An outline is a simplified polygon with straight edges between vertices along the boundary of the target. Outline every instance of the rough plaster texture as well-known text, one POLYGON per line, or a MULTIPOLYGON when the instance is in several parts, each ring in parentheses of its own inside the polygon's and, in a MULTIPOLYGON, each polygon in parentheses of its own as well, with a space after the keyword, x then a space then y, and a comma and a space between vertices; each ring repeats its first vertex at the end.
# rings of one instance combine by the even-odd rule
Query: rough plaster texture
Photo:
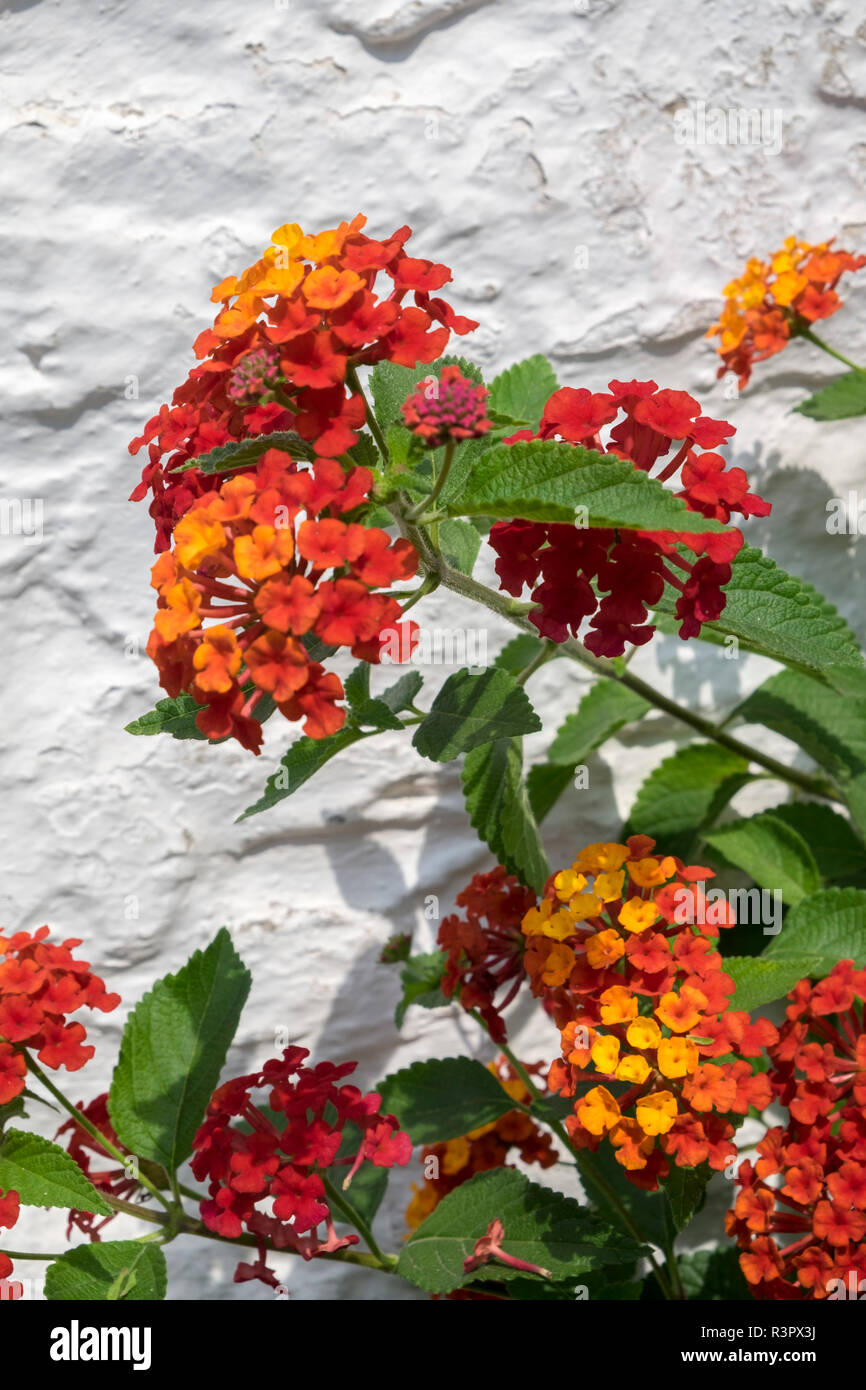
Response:
MULTIPOLYGON (((703 337, 722 287, 749 253, 767 253, 788 233, 866 245, 866 26, 856 3, 581 0, 254 0, 200 4, 9 0, 0 4, 4 176, 3 496, 44 498, 44 542, 0 536, 0 572, 6 597, 2 921, 86 937, 87 953, 128 1004, 227 923, 256 981, 232 1061, 243 1070, 266 1059, 281 1025, 318 1057, 357 1058, 362 1085, 417 1057, 484 1048, 461 1020, 412 1010, 400 1040, 391 1022, 397 979, 376 960, 387 935, 415 926, 420 945, 432 941, 423 898, 436 893, 445 912, 468 876, 490 862, 465 822, 457 767, 422 763, 396 735, 353 749, 281 809, 236 827, 232 817, 255 797, 289 739, 278 718, 268 724, 265 754, 126 736, 123 725, 153 704, 158 688, 143 649, 151 619, 149 518, 125 499, 139 472, 124 446, 188 370, 191 340, 208 319, 210 285, 252 260, 275 225, 295 218, 313 230, 363 209, 374 236, 409 221, 418 251, 454 267, 451 301, 483 324, 461 347, 491 371, 538 350, 551 354, 563 382, 601 389, 611 376, 647 375, 697 394, 707 411, 737 424, 737 455, 775 511, 748 531, 786 567, 815 581, 859 627, 863 548, 824 531, 825 500, 860 483, 863 463, 850 425, 819 427, 789 409, 833 372, 815 351, 797 346, 762 368, 742 399, 727 399, 703 337), (698 100, 717 108, 759 108, 782 123, 782 146, 677 144, 675 114, 698 100)), ((616 829, 641 779, 684 732, 660 715, 591 761, 591 789, 567 796, 545 829, 552 861, 616 829)), ((721 713, 770 670, 761 660, 720 661, 716 652, 665 638, 639 653, 634 668, 668 693, 721 713)), ((232 1285, 233 1255, 186 1240, 168 1252, 176 1295, 220 1299, 270 1297, 262 1287, 232 1285)), ((282 1261, 292 1298, 382 1298, 378 1276, 282 1261)), ((554 666, 533 679, 532 698, 557 721, 574 707, 584 683, 578 668, 554 666)), ((122 1010, 91 1029, 99 1054, 71 1090, 88 1098, 106 1087, 122 1024, 122 1010)), ((863 286, 850 286, 850 308, 827 330, 855 358, 866 349, 863 286)), ((15 1237, 55 1248, 62 1237, 57 1215, 29 1211, 15 1237)), ((427 603, 426 622, 451 627, 480 621, 464 604, 443 593, 427 603)), ((518 1043, 527 1058, 552 1054, 551 1033, 528 1023, 518 1043)), ((491 624, 492 652, 508 634, 491 624)))

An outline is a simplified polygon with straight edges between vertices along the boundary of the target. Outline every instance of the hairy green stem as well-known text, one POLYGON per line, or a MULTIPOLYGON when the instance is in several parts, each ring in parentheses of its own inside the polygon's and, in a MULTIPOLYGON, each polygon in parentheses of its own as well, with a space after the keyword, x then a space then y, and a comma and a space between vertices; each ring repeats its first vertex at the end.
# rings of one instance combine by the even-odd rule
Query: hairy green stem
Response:
POLYGON ((361 397, 365 406, 367 427, 375 440, 383 459, 386 463, 390 462, 390 453, 383 433, 363 389, 358 376, 357 369, 354 365, 350 365, 346 372, 346 382, 351 392, 361 397))
POLYGON ((859 374, 866 374, 866 368, 858 365, 828 344, 810 329, 801 329, 796 336, 803 338, 838 360, 859 374))

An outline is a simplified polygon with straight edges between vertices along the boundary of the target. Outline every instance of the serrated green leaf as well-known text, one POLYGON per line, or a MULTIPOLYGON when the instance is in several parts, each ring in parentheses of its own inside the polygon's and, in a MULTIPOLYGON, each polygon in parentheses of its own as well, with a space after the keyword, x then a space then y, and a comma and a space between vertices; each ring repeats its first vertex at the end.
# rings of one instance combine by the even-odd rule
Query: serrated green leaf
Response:
POLYGON ((704 1204, 707 1184, 712 1176, 712 1171, 707 1164, 702 1164, 697 1167, 683 1168, 674 1165, 662 1183, 667 1200, 675 1232, 679 1233, 684 1230, 694 1216, 704 1204))
POLYGON ((129 1241, 105 1241, 76 1246, 47 1267, 45 1279, 45 1293, 47 1301, 157 1301, 165 1298, 167 1283, 166 1261, 162 1249, 152 1242, 129 1241))
POLYGON ((818 421, 829 421, 866 415, 866 372, 852 371, 836 379, 818 392, 809 397, 793 409, 797 412, 818 421))
POLYGON ((269 809, 296 791, 338 753, 350 745, 367 736, 360 729, 345 725, 340 731, 323 739, 315 740, 303 736, 294 742, 284 755, 276 772, 268 778, 264 792, 260 798, 237 817, 238 822, 269 809))
POLYGON ((418 671, 408 671, 382 693, 380 697, 390 710, 395 713, 413 709, 415 698, 423 685, 423 678, 418 671))
MULTIPOLYGON (((725 587, 726 607, 719 621, 702 625, 701 638, 718 642, 728 635, 736 636, 745 649, 820 675, 825 668, 862 667, 863 660, 856 637, 832 604, 806 582, 785 572, 771 559, 752 547, 744 546, 732 563, 732 578, 725 587)), ((673 616, 679 593, 669 586, 656 608, 659 614, 673 616)))
POLYGON ((455 519, 446 519, 439 523, 439 546, 444 559, 461 573, 471 576, 480 549, 481 537, 476 528, 467 522, 455 519))
POLYGON ((736 982, 736 991, 729 1008, 749 1012, 786 996, 801 979, 822 973, 821 956, 816 953, 793 954, 773 960, 766 952, 761 957, 735 956, 724 958, 724 970, 736 982))
POLYGON ((502 864, 523 883, 541 892, 550 873, 523 776, 522 740, 498 740, 473 750, 465 758, 462 776, 466 807, 472 826, 502 864))
POLYGON ((508 445, 500 444, 487 449, 477 463, 468 484, 459 501, 460 513, 573 523, 578 505, 586 508, 585 524, 590 527, 662 530, 694 533, 725 530, 720 523, 687 510, 683 501, 628 460, 559 442, 549 441, 529 441, 508 445))
POLYGON ((503 669, 516 678, 527 667, 538 658, 544 647, 544 641, 527 633, 519 634, 509 641, 494 658, 494 665, 503 669))
POLYGON ((558 382, 554 371, 548 360, 541 354, 536 354, 511 366, 495 377, 491 383, 489 400, 491 409, 506 416, 514 423, 537 429, 547 400, 558 388, 558 382))
POLYGON ((750 780, 747 763, 738 755, 714 744, 693 744, 680 749, 662 762, 644 781, 634 802, 624 835, 639 833, 652 836, 664 852, 688 856, 702 828, 710 824, 735 793, 750 780))
POLYGON ((744 871, 762 888, 780 891, 785 905, 793 907, 821 887, 821 878, 810 848, 795 829, 768 811, 715 828, 704 836, 706 844, 721 854, 727 863, 744 871))
POLYGON ((233 947, 228 931, 222 928, 206 951, 196 951, 181 970, 158 981, 129 1015, 123 1033, 119 1060, 113 1075, 108 1104, 112 1124, 124 1145, 136 1156, 158 1162, 171 1174, 191 1153, 193 1139, 216 1085, 250 987, 250 976, 233 947))
POLYGON ((0 1191, 16 1190, 23 1205, 75 1209, 108 1216, 112 1211, 76 1163, 64 1149, 34 1133, 8 1128, 0 1139, 0 1191))
POLYGON ((421 755, 438 762, 446 762, 480 745, 504 738, 511 738, 541 729, 541 722, 523 688, 504 669, 492 667, 474 675, 464 668, 449 677, 439 691, 426 718, 416 729, 412 744, 421 755))
POLYGON ((177 474, 194 469, 206 475, 219 474, 239 469, 256 467, 263 453, 272 448, 287 452, 296 460, 312 461, 315 457, 314 447, 293 431, 276 431, 269 434, 256 436, 239 442, 232 442, 219 446, 185 462, 170 471, 177 474))
POLYGON ((826 889, 803 900, 787 914, 780 933, 773 938, 761 959, 780 960, 802 954, 815 954, 820 960, 819 974, 828 974, 841 959, 853 959, 857 968, 866 968, 866 890, 849 887, 826 889))
POLYGON ((438 951, 411 956, 406 962, 401 972, 403 994, 395 1012, 395 1023, 398 1029, 402 1027, 408 1008, 414 1004, 429 1009, 448 1006, 452 1002, 443 995, 441 988, 441 982, 446 966, 447 958, 444 952, 438 951))
POLYGON ((207 736, 197 728, 195 721, 196 716, 202 708, 190 695, 183 693, 177 697, 160 699, 154 708, 125 726, 125 732, 139 736, 149 736, 166 732, 176 739, 194 739, 207 742, 207 736))
POLYGON ((796 671, 783 671, 772 677, 750 695, 734 712, 736 717, 748 723, 760 723, 796 743, 836 779, 857 825, 866 831, 866 699, 852 695, 844 695, 817 680, 796 671))
POLYGON ((641 1249, 630 1237, 620 1234, 572 1199, 532 1183, 516 1170, 500 1169, 479 1173, 446 1196, 407 1241, 400 1256, 397 1272, 415 1285, 435 1293, 444 1293, 486 1277, 497 1281, 528 1277, 497 1261, 468 1276, 462 1266, 494 1219, 502 1222, 505 1232, 502 1244, 507 1253, 549 1271, 555 1280, 562 1280, 604 1265, 621 1264, 641 1254, 641 1249))
POLYGON ((688 1300, 705 1301, 739 1301, 754 1302, 749 1287, 739 1266, 739 1252, 734 1246, 720 1247, 714 1249, 697 1251, 679 1257, 678 1264, 682 1284, 688 1300))
POLYGON ((594 684, 583 697, 577 710, 566 718, 558 730, 548 753, 548 762, 573 767, 583 763, 590 753, 625 725, 640 719, 651 706, 646 700, 615 680, 601 679, 594 684))
POLYGON ((845 818, 825 803, 801 801, 774 806, 772 814, 790 825, 809 845, 821 876, 829 882, 866 876, 866 847, 845 818))
POLYGON ((434 1143, 459 1137, 474 1129, 493 1122, 515 1108, 515 1103, 490 1071, 481 1063, 466 1056, 417 1062, 386 1077, 377 1088, 382 1097, 382 1112, 395 1114, 402 1129, 408 1133, 414 1145, 434 1143))
POLYGON ((581 1183, 589 1199, 603 1218, 619 1225, 622 1219, 620 1208, 625 1208, 642 1240, 660 1247, 665 1246, 669 1236, 670 1213, 668 1203, 663 1190, 652 1193, 641 1190, 628 1180, 622 1167, 616 1160, 616 1154, 612 1145, 603 1143, 593 1155, 579 1149, 575 1157, 581 1183))

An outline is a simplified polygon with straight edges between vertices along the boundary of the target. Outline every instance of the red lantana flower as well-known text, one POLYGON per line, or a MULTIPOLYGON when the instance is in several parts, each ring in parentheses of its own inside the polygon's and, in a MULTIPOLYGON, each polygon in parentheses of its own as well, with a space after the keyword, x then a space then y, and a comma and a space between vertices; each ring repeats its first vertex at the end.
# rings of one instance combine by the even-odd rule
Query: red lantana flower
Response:
POLYGON ((355 1086, 337 1084, 354 1071, 356 1063, 305 1065, 308 1050, 291 1046, 257 1073, 237 1078, 219 1087, 209 1103, 206 1119, 196 1135, 191 1165, 196 1178, 209 1181, 209 1197, 201 1203, 201 1217, 210 1230, 234 1239, 245 1229, 257 1237, 258 1259, 253 1264, 239 1263, 234 1281, 257 1279, 275 1288, 279 1281, 265 1263, 267 1241, 276 1249, 292 1249, 307 1259, 359 1243, 358 1235, 337 1236, 323 1178, 328 1170, 336 1170, 346 1188, 364 1160, 382 1168, 408 1164, 412 1144, 393 1116, 379 1114, 380 1097, 376 1093, 362 1094, 355 1086), (267 1116, 254 1102, 253 1092, 267 1090, 266 1106, 285 1120, 284 1125, 267 1116), (351 1133, 353 1137, 341 1157, 337 1154, 351 1133), (324 1224, 323 1237, 316 1229, 324 1224))
POLYGON ((404 419, 409 428, 424 441, 428 448, 438 448, 445 444, 483 436, 493 425, 486 415, 487 389, 464 376, 457 365, 443 367, 440 377, 432 377, 418 384, 415 392, 403 403, 402 411, 404 419))
POLYGON ((741 1247, 740 1265, 757 1299, 790 1300, 861 1297, 866 1278, 866 1032, 864 1028, 866 973, 849 960, 840 962, 826 979, 814 986, 803 979, 788 996, 787 1021, 769 1050, 770 1066, 768 1078, 775 1100, 789 1112, 788 1123, 771 1127, 757 1147, 758 1160, 742 1162, 737 1170, 738 1197, 727 1217, 727 1229, 741 1247))
POLYGON ((200 334, 194 347, 200 362, 130 446, 132 454, 148 445, 148 461, 132 500, 153 494, 150 509, 157 526, 156 551, 167 549, 174 525, 209 484, 197 469, 176 473, 176 468, 217 446, 280 430, 296 430, 324 459, 340 456, 356 442, 365 418, 364 399, 352 389, 351 370, 386 359, 409 368, 440 358, 452 331, 463 336, 478 326, 434 293, 452 278, 448 267, 408 256, 404 247, 412 231, 404 225, 382 242, 362 233, 366 219, 360 215, 334 229, 308 236, 295 223, 278 228, 261 259, 238 276, 230 276, 214 289, 212 299, 221 305, 213 326, 200 334), (376 281, 383 273, 391 282, 386 297, 376 295, 376 281), (414 304, 403 303, 410 293, 414 304))
POLYGON ((33 935, 23 931, 8 937, 0 935, 0 1104, 7 1104, 26 1088, 26 1059, 20 1049, 33 1048, 40 1062, 53 1069, 79 1070, 93 1055, 95 1047, 85 1044, 86 1032, 80 1021, 69 1022, 66 1016, 84 1007, 108 1013, 119 1005, 120 995, 107 993, 103 980, 90 972, 89 963, 73 958, 72 951, 81 944, 81 939, 69 939, 58 945, 48 943, 49 928, 43 925, 33 935))
MULTIPOLYGON (((680 593, 675 607, 682 639, 697 635, 703 623, 718 619, 726 604, 722 589, 731 577, 730 563, 743 544, 743 534, 736 529, 721 533, 688 531, 686 521, 678 532, 623 531, 519 520, 494 523, 489 540, 498 557, 495 567, 503 589, 518 597, 528 586, 535 606, 528 616, 542 635, 556 642, 580 635, 591 652, 607 658, 623 654, 626 644, 644 645, 654 633, 648 611, 661 598, 666 582, 680 593), (690 550, 696 558, 686 559, 682 548, 690 550)), ((732 425, 703 416, 699 403, 685 392, 658 388, 654 381, 611 382, 607 394, 562 387, 547 401, 537 437, 525 431, 505 441, 513 444, 533 437, 562 440, 627 459, 646 474, 663 464, 652 476, 665 483, 680 472, 681 490, 677 493, 690 511, 726 524, 735 516, 768 515, 771 505, 751 492, 743 469, 729 467, 716 449, 734 433, 732 425), (600 432, 611 425, 605 443, 600 432)))
MULTIPOLYGON (((213 739, 232 736, 257 754, 261 746, 261 700, 267 695, 288 720, 302 720, 305 734, 320 739, 340 730, 346 718, 341 680, 309 656, 304 639, 313 635, 329 646, 348 646, 354 655, 373 663, 380 659, 380 633, 402 617, 398 600, 372 590, 413 576, 418 556, 408 540, 392 541, 387 532, 341 519, 366 499, 373 479, 367 469, 357 467, 345 472, 336 460, 321 458, 309 469, 300 469, 286 453, 272 448, 264 453, 254 473, 233 474, 216 489, 199 495, 174 529, 172 552, 161 555, 153 567, 152 583, 160 598, 147 650, 159 669, 161 686, 173 697, 186 690, 203 707, 195 718, 200 731, 213 739)), ((417 630, 410 624, 409 656, 417 630)))

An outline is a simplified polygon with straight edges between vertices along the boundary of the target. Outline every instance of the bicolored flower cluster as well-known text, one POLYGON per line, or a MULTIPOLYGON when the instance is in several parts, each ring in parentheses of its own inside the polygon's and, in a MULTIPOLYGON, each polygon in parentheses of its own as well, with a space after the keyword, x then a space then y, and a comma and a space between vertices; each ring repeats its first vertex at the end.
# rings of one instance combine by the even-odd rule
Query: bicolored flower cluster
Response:
POLYGON ((254 752, 259 752, 262 734, 256 711, 266 694, 288 720, 302 720, 306 735, 320 739, 339 730, 345 721, 340 678, 309 657, 303 640, 309 633, 329 646, 346 646, 358 657, 376 663, 380 656, 379 633, 402 616, 398 600, 373 590, 413 576, 418 556, 408 540, 392 540, 386 531, 341 519, 366 499, 373 480, 368 470, 358 466, 345 471, 335 459, 321 458, 309 469, 300 469, 285 452, 271 448, 264 453, 255 471, 231 475, 211 491, 200 493, 174 529, 172 551, 161 554, 152 569, 152 583, 160 597, 147 651, 158 667, 163 688, 173 697, 185 690, 204 706, 195 719, 201 732, 214 739, 232 736, 254 752))
POLYGON ((415 390, 402 405, 402 413, 407 426, 430 448, 434 449, 452 442, 481 437, 492 428, 492 421, 487 418, 487 388, 465 377, 457 365, 443 367, 440 377, 433 377, 418 383, 415 390))
POLYGON ((27 1068, 23 1048, 33 1049, 42 1064, 53 1069, 79 1070, 93 1055, 95 1047, 85 1044, 86 1030, 79 1021, 69 1022, 66 1016, 84 1007, 110 1013, 120 1002, 120 995, 107 993, 104 982, 90 971, 89 963, 73 958, 72 951, 81 944, 81 939, 69 939, 59 944, 48 943, 49 928, 45 925, 32 934, 22 931, 8 937, 0 935, 0 1105, 7 1103, 25 1090, 27 1068))
MULTIPOLYGON (((521 1109, 516 1108, 493 1122, 452 1140, 424 1147, 421 1156, 425 1174, 423 1186, 412 1184, 413 1196, 406 1212, 407 1224, 412 1231, 425 1220, 445 1196, 477 1173, 495 1168, 513 1166, 506 1161, 513 1150, 525 1164, 537 1164, 544 1169, 557 1164, 558 1155, 549 1136, 521 1109)), ((504 1056, 500 1055, 488 1068, 511 1098, 519 1105, 529 1105, 531 1097, 524 1083, 504 1056)), ((526 1072, 540 1079, 536 1089, 545 1090, 541 1077, 545 1064, 526 1065, 526 1072)))
POLYGON ((324 1182, 328 1170, 348 1169, 341 1185, 346 1188, 364 1160, 382 1168, 409 1163, 412 1144, 393 1116, 379 1114, 380 1096, 338 1083, 355 1070, 356 1063, 305 1065, 308 1050, 291 1046, 259 1072, 231 1080, 216 1090, 208 1106, 207 1116, 195 1138, 191 1167, 198 1181, 209 1181, 209 1198, 200 1203, 202 1219, 211 1231, 235 1239, 245 1230, 258 1238, 258 1260, 237 1265, 235 1282, 257 1279, 274 1288, 279 1282, 265 1262, 267 1241, 277 1250, 292 1249, 307 1259, 359 1243, 357 1234, 337 1236, 324 1182), (265 1090, 268 1115, 254 1101, 253 1092, 265 1090), (349 1132, 355 1136, 347 1152, 337 1156, 349 1132), (319 1236, 316 1229, 324 1223, 325 1236, 319 1236))
POLYGON ((770 1051, 769 1083, 775 1099, 789 1112, 788 1123, 771 1127, 757 1147, 757 1162, 743 1161, 737 1171, 738 1195, 726 1225, 741 1247, 740 1264, 756 1298, 778 1300, 862 1297, 866 1282, 866 1030, 864 1026, 866 970, 856 970, 849 960, 840 962, 824 980, 814 986, 803 979, 788 997, 787 1019, 770 1051))
MULTIPOLYGON (((119 1165, 113 1156, 109 1157, 105 1148, 71 1117, 56 1131, 55 1140, 69 1132, 67 1151, 93 1186, 101 1192, 120 1199, 130 1200, 141 1186, 136 1175, 138 1165, 143 1160, 133 1159, 128 1166, 119 1165), (99 1162, 100 1167, 94 1167, 94 1158, 99 1162)), ((108 1092, 99 1095, 87 1104, 79 1101, 77 1108, 82 1114, 115 1148, 127 1153, 115 1131, 108 1112, 108 1092)), ((116 1212, 100 1218, 92 1213, 70 1208, 67 1229, 67 1239, 76 1228, 94 1242, 101 1241, 100 1231, 115 1218, 116 1212)))
POLYGON ((456 903, 466 914, 451 913, 444 918, 438 931, 438 942, 448 958, 441 984, 442 993, 449 999, 456 996, 467 1011, 477 1010, 495 1043, 504 1043, 507 1035, 502 1012, 516 995, 524 979, 523 957, 525 942, 521 927, 525 915, 535 901, 535 894, 500 865, 490 872, 474 875, 467 887, 457 896, 456 903))
POLYGON ((720 377, 731 371, 737 374, 740 390, 748 384, 754 362, 761 361, 783 350, 791 339, 836 312, 843 303, 835 289, 843 273, 860 270, 866 263, 866 257, 833 248, 832 241, 811 245, 791 236, 766 262, 754 257, 748 261, 743 275, 731 281, 723 291, 726 303, 718 321, 709 329, 707 337, 719 337, 718 353, 723 360, 718 372, 720 377))
POLYGON ((167 549, 173 527, 208 483, 196 469, 173 473, 180 465, 217 446, 280 430, 295 430, 323 458, 339 457, 355 443, 366 416, 363 397, 352 389, 350 369, 386 360, 412 368, 441 357, 452 331, 463 336, 478 324, 457 314, 436 292, 452 279, 449 267, 407 255, 405 247, 412 230, 404 225, 386 240, 375 240, 362 232, 366 219, 361 215, 319 234, 305 234, 296 223, 278 227, 262 257, 239 276, 230 276, 214 289, 212 299, 221 305, 212 328, 200 334, 194 345, 199 364, 129 447, 133 454, 147 444, 149 459, 132 500, 153 494, 150 511, 157 525, 156 551, 167 549), (389 278, 389 293, 380 297, 374 288, 381 273, 389 278))
MULTIPOLYGON (((623 654, 626 644, 644 645, 655 630, 647 620, 650 608, 661 598, 666 582, 679 592, 675 610, 683 640, 698 634, 703 623, 719 619, 726 603, 722 588, 731 578, 730 562, 744 543, 738 528, 718 533, 689 532, 685 523, 679 532, 630 531, 516 520, 493 524, 489 539, 498 556, 496 567, 502 589, 518 597, 527 586, 536 606, 528 615, 541 634, 556 642, 581 635, 589 651, 606 658, 623 654), (684 546, 698 558, 689 561, 681 552, 684 546)), ((547 401, 537 437, 525 430, 505 441, 513 444, 529 438, 558 439, 630 460, 636 468, 666 483, 680 473, 680 496, 690 511, 726 524, 735 516, 766 516, 771 505, 750 491, 745 471, 729 467, 717 449, 735 432, 731 425, 702 415, 699 403, 684 391, 659 389, 654 381, 613 381, 604 393, 562 387, 547 401), (605 442, 601 432, 611 426, 605 442)))
MULTIPOLYGON (((20 1212, 20 1201, 18 1192, 11 1189, 4 1192, 0 1188, 0 1228, 12 1229, 17 1222, 20 1212)), ((7 1283, 13 1271, 13 1261, 0 1249, 0 1299, 16 1300, 23 1295, 23 1286, 19 1283, 7 1283)))
POLYGON ((525 965, 535 992, 555 990, 554 1014, 561 1031, 562 1057, 552 1064, 548 1081, 551 1090, 574 1098, 574 1113, 565 1123, 574 1144, 595 1151, 605 1139, 615 1147, 617 1160, 635 1185, 654 1191, 669 1170, 671 1158, 681 1168, 706 1163, 721 1171, 735 1155, 733 1118, 770 1103, 770 1084, 749 1062, 777 1038, 776 1029, 764 1019, 751 1024, 747 1013, 727 1009, 734 987, 713 944, 721 926, 735 925, 729 907, 707 902, 701 884, 714 875, 708 868, 684 865, 677 857, 653 855, 654 840, 634 835, 625 843, 592 844, 580 852, 571 867, 552 876, 540 901, 524 917, 525 965))

